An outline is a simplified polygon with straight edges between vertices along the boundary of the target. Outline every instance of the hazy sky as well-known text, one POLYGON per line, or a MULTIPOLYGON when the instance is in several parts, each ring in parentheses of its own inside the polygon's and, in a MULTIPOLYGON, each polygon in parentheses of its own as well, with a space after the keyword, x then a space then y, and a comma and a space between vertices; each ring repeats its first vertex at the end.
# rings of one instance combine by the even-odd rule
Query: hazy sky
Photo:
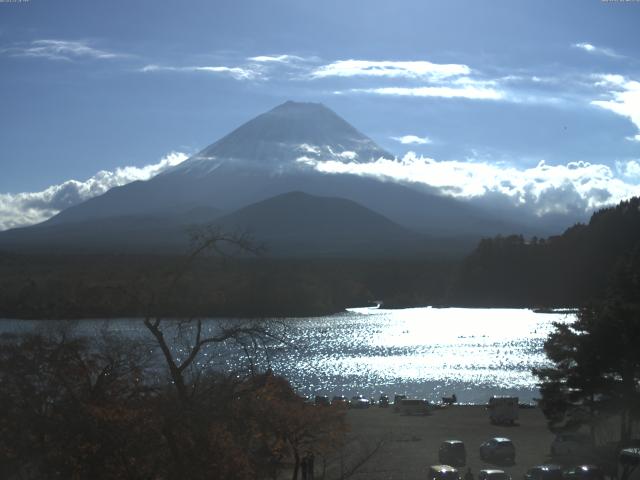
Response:
POLYGON ((411 151, 426 158, 429 168, 401 175, 430 175, 436 166, 441 176, 453 171, 474 180, 474 188, 482 190, 484 182, 502 183, 510 179, 541 184, 558 174, 555 182, 604 201, 640 191, 640 1, 423 1, 333 1, 59 0, 1 1, 0 10, 0 218, 25 205, 17 200, 36 191, 46 204, 46 187, 64 185, 75 196, 79 187, 100 192, 112 185, 154 173, 158 162, 174 163, 211 143, 246 120, 288 99, 322 102, 399 158, 411 151))

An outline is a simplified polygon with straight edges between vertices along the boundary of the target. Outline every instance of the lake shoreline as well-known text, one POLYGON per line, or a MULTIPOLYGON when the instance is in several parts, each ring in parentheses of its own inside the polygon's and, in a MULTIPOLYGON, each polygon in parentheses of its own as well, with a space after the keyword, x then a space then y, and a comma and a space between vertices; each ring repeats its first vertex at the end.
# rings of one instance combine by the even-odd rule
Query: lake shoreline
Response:
MULTIPOLYGON (((390 305, 384 304, 380 307, 367 305, 361 306, 354 306, 323 312, 300 313, 275 315, 268 314, 264 315, 245 315, 237 314, 202 315, 195 317, 210 320, 249 320, 272 319, 281 319, 285 318, 295 320, 313 318, 319 318, 353 312, 368 310, 374 311, 379 310, 398 311, 416 309, 452 309, 475 310, 479 309, 488 310, 529 310, 536 313, 545 314, 576 314, 581 310, 577 307, 550 307, 528 306, 506 306, 502 305, 488 306, 478 306, 447 304, 417 305, 390 305)), ((124 319, 140 321, 145 318, 141 316, 130 316, 124 315, 116 316, 85 315, 81 316, 56 317, 47 318, 24 316, 0 317, 0 322, 9 321, 35 321, 39 322, 60 321, 118 321, 124 319)), ((185 316, 161 316, 162 320, 171 321, 177 321, 184 320, 185 316)))

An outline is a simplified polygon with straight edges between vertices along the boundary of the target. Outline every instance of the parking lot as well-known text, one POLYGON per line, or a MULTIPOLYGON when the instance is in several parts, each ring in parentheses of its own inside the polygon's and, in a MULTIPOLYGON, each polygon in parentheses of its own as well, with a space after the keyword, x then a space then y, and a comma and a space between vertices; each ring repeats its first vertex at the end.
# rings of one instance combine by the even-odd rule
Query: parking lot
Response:
POLYGON ((466 466, 459 469, 463 476, 469 466, 476 480, 481 469, 498 468, 505 470, 515 480, 521 480, 529 467, 550 461, 549 452, 554 436, 547 428, 544 416, 538 409, 520 409, 518 422, 513 426, 491 425, 487 411, 483 406, 453 406, 436 410, 426 416, 408 416, 394 413, 393 408, 372 407, 368 409, 348 411, 348 418, 351 428, 350 437, 358 440, 371 449, 380 444, 379 448, 373 456, 361 466, 352 478, 365 479, 425 479, 428 466, 438 463, 438 450, 441 442, 451 439, 461 440, 466 444, 467 459, 466 466), (492 437, 509 437, 516 446, 516 459, 513 465, 496 465, 482 461, 479 454, 479 444, 492 437))

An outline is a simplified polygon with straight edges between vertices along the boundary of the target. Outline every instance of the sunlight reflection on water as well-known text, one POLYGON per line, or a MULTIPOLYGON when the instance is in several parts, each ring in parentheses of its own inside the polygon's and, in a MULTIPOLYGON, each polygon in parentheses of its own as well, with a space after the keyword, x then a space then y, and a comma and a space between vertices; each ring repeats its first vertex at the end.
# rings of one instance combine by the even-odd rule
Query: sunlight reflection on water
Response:
POLYGON ((490 394, 517 394, 522 401, 529 402, 538 394, 531 369, 546 364, 542 346, 555 321, 571 321, 574 317, 564 314, 539 314, 530 310, 498 309, 417 308, 400 310, 354 309, 342 314, 320 319, 302 319, 295 321, 294 335, 296 344, 302 346, 292 355, 275 359, 276 369, 289 376, 299 389, 308 394, 315 393, 374 396, 398 393, 435 400, 455 392, 461 402, 485 403, 490 394))
MULTIPOLYGON (((392 396, 395 392, 436 401, 445 395, 456 394, 460 402, 485 403, 491 394, 517 394, 522 402, 530 402, 538 395, 531 369, 547 363, 542 348, 554 321, 572 321, 575 317, 563 313, 543 314, 521 309, 497 309, 421 308, 397 310, 371 309, 354 309, 328 317, 283 319, 292 347, 271 348, 270 360, 275 372, 285 375, 302 394, 351 395, 359 394, 376 398, 382 393, 392 396)), ((88 320, 77 322, 78 329, 86 333, 106 328, 131 336, 147 336, 140 320, 120 319, 110 321, 88 320)), ((224 370, 239 369, 246 361, 237 349, 229 348, 207 349, 202 353, 201 364, 224 370)), ((0 324, 0 331, 14 331, 34 328, 39 322, 23 322, 4 320, 0 324)), ((216 329, 217 320, 208 320, 208 328, 216 329)), ((179 353, 183 351, 178 340, 174 350, 179 353)))

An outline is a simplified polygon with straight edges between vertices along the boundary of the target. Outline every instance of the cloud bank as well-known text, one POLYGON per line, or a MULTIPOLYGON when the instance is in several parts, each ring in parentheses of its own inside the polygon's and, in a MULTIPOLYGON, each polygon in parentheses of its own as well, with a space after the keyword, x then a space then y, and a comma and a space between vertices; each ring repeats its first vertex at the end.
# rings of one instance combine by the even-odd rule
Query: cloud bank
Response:
POLYGON ((126 55, 99 49, 92 47, 87 41, 73 41, 49 39, 44 39, 40 40, 34 40, 27 44, 17 44, 1 49, 0 52, 11 56, 18 57, 42 58, 50 60, 57 60, 70 61, 81 58, 102 59, 110 59, 127 57, 126 55))
POLYGON ((261 72, 247 68, 222 66, 187 66, 183 67, 167 66, 163 66, 154 64, 150 64, 141 68, 140 71, 145 73, 154 72, 199 72, 228 75, 237 80, 252 80, 261 77, 261 72))
POLYGON ((634 160, 618 164, 618 173, 608 166, 583 162, 570 162, 564 165, 548 165, 542 160, 535 167, 521 168, 476 161, 459 161, 455 160, 439 161, 409 152, 400 160, 381 159, 371 163, 328 161, 317 161, 308 165, 320 172, 335 174, 349 174, 372 177, 384 180, 423 185, 445 195, 461 199, 504 203, 516 207, 521 207, 538 216, 549 214, 583 213, 621 201, 635 195, 640 195, 640 162, 634 160))
POLYGON ((350 59, 337 61, 314 69, 311 73, 311 78, 346 77, 364 76, 375 77, 422 79, 437 81, 456 76, 469 74, 471 70, 467 65, 459 64, 439 64, 426 61, 375 61, 350 59))
POLYGON ((302 57, 295 55, 285 54, 280 55, 262 55, 250 57, 246 59, 252 62, 265 63, 279 63, 286 64, 294 62, 306 62, 312 60, 308 58, 302 57))
POLYGON ((484 100, 500 100, 504 98, 504 94, 496 89, 484 87, 478 87, 470 85, 461 87, 439 86, 417 87, 389 87, 358 89, 352 89, 351 92, 358 93, 366 93, 391 96, 426 97, 455 98, 460 98, 484 100))
POLYGON ((100 171, 86 181, 69 180, 61 184, 51 186, 41 192, 29 192, 13 194, 0 194, 0 230, 30 225, 41 222, 67 208, 104 193, 114 187, 123 185, 138 180, 146 180, 169 168, 179 164, 189 157, 183 152, 172 152, 156 163, 140 167, 129 166, 118 168, 113 171, 100 171))

